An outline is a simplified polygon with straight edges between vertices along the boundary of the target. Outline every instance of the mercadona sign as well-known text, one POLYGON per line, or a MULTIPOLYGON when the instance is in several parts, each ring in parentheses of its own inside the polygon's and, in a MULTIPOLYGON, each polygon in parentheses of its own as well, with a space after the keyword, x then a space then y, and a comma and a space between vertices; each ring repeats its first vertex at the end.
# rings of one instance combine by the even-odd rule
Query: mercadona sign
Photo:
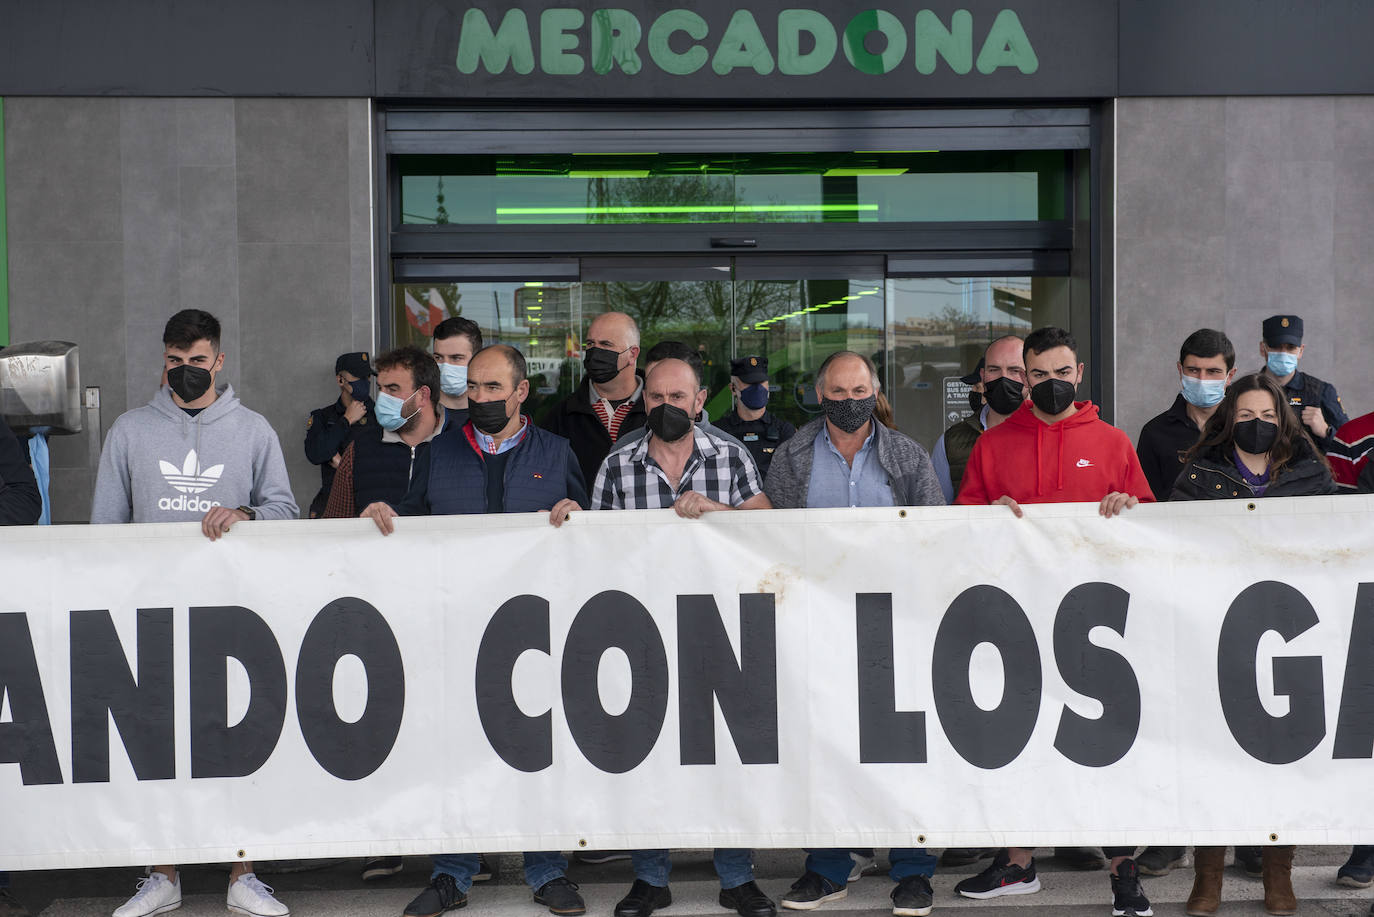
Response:
POLYGON ((955 10, 944 17, 929 9, 919 9, 909 21, 882 9, 861 10, 846 21, 834 21, 826 14, 810 9, 786 9, 762 19, 746 9, 735 10, 724 22, 714 22, 690 9, 670 9, 648 20, 627 9, 545 9, 535 18, 520 9, 508 9, 499 18, 475 7, 463 14, 455 64, 461 74, 541 73, 553 76, 620 73, 635 75, 650 67, 669 75, 686 76, 708 68, 721 77, 741 69, 762 75, 809 76, 835 66, 873 75, 889 73, 904 65, 928 76, 942 66, 956 74, 991 74, 1004 68, 1030 75, 1040 68, 1035 49, 1015 10, 1002 9, 987 21, 976 21, 969 10, 955 10))

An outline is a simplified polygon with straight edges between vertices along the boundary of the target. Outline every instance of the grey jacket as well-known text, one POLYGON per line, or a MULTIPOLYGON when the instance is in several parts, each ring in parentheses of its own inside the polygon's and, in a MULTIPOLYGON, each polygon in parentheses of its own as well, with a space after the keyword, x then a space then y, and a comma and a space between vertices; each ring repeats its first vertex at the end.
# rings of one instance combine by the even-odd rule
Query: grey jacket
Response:
POLYGON ((193 418, 173 403, 170 387, 162 386, 149 404, 121 415, 110 429, 101 456, 91 514, 91 523, 199 521, 212 506, 251 506, 261 519, 292 519, 298 515, 277 436, 264 417, 242 406, 231 387, 223 387, 215 401, 193 418))
MULTIPOLYGON (((895 503, 902 506, 923 505, 946 505, 931 459, 921 445, 899 432, 889 429, 874 419, 876 452, 880 466, 887 472, 895 503)), ((823 415, 803 425, 796 434, 776 449, 764 487, 765 492, 775 508, 802 508, 806 506, 812 468, 814 444, 826 421, 823 415)))

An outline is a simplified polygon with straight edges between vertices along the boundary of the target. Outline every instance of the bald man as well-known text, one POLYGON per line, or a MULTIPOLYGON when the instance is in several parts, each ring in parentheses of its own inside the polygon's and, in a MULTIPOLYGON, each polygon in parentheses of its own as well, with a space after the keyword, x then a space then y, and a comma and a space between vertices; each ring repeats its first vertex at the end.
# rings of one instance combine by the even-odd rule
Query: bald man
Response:
POLYGON ((672 358, 657 362, 643 383, 648 435, 634 442, 628 442, 610 452, 598 472, 591 503, 595 509, 673 508, 683 517, 696 518, 709 511, 771 508, 750 456, 743 446, 695 423, 694 419, 704 406, 706 393, 696 367, 683 360, 672 358))
POLYGON ((602 462, 623 434, 644 426, 647 417, 643 400, 643 382, 635 370, 640 351, 640 333, 634 319, 622 312, 608 312, 596 317, 589 326, 584 345, 585 377, 576 391, 553 408, 542 422, 546 429, 569 440, 586 481, 593 481, 602 462))
POLYGON ((977 416, 964 419, 946 429, 937 442, 931 455, 935 471, 946 503, 952 503, 961 483, 963 474, 974 444, 982 433, 997 426, 1018 408, 1027 395, 1022 338, 1009 334, 988 345, 979 371, 984 405, 977 416))
POLYGON ((468 421, 460 427, 450 428, 434 438, 427 453, 417 452, 410 486, 400 503, 375 502, 360 514, 374 520, 384 535, 393 532, 393 520, 398 516, 549 511, 552 524, 559 525, 571 511, 588 506, 585 482, 567 440, 536 427, 520 408, 529 395, 526 360, 518 350, 506 345, 492 345, 477 353, 468 368, 468 421))

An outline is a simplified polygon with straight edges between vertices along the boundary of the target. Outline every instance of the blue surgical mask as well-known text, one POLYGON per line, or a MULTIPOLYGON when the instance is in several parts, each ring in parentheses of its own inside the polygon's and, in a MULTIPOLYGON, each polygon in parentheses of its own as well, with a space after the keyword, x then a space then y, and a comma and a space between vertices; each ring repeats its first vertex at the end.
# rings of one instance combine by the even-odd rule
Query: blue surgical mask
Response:
POLYGON ((755 410, 762 408, 767 404, 769 397, 769 385, 765 382, 742 387, 739 393, 740 402, 750 409, 755 410))
POLYGON ((1285 377, 1295 372, 1298 362, 1298 355, 1284 352, 1270 351, 1267 358, 1267 366, 1271 373, 1279 377, 1285 377))
POLYGON ((402 409, 405 403, 409 398, 403 400, 384 392, 378 392, 375 407, 375 413, 378 422, 384 430, 395 431, 401 428, 405 423, 418 414, 418 409, 408 416, 402 416, 402 409))
POLYGON ((439 363, 441 389, 445 394, 456 397, 464 395, 467 389, 467 381, 468 367, 464 365, 457 365, 446 363, 439 363))
POLYGON ((355 380, 350 383, 351 397, 356 401, 365 402, 369 399, 370 393, 370 383, 368 379, 364 378, 355 380))
POLYGON ((1182 393, 1185 400, 1192 405, 1202 408, 1212 407, 1220 403, 1225 394, 1226 379, 1212 380, 1202 380, 1189 375, 1182 375, 1182 393))

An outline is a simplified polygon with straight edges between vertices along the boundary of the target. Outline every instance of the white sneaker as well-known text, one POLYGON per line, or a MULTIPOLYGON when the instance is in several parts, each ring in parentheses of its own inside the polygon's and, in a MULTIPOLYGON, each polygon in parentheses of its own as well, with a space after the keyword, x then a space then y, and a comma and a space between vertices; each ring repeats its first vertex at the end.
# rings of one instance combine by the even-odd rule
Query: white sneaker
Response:
POLYGON ((229 910, 250 917, 288 917, 290 910, 272 895, 273 889, 259 881, 254 873, 249 872, 242 875, 229 886, 226 902, 229 910))
POLYGON ((878 868, 874 858, 852 851, 850 855, 853 862, 853 866, 847 881, 852 883, 858 881, 865 876, 877 872, 878 868))
POLYGON ((182 897, 179 870, 174 880, 169 880, 161 872, 153 871, 149 876, 139 881, 135 895, 124 904, 113 911, 112 917, 149 917, 179 908, 182 903, 182 897))

